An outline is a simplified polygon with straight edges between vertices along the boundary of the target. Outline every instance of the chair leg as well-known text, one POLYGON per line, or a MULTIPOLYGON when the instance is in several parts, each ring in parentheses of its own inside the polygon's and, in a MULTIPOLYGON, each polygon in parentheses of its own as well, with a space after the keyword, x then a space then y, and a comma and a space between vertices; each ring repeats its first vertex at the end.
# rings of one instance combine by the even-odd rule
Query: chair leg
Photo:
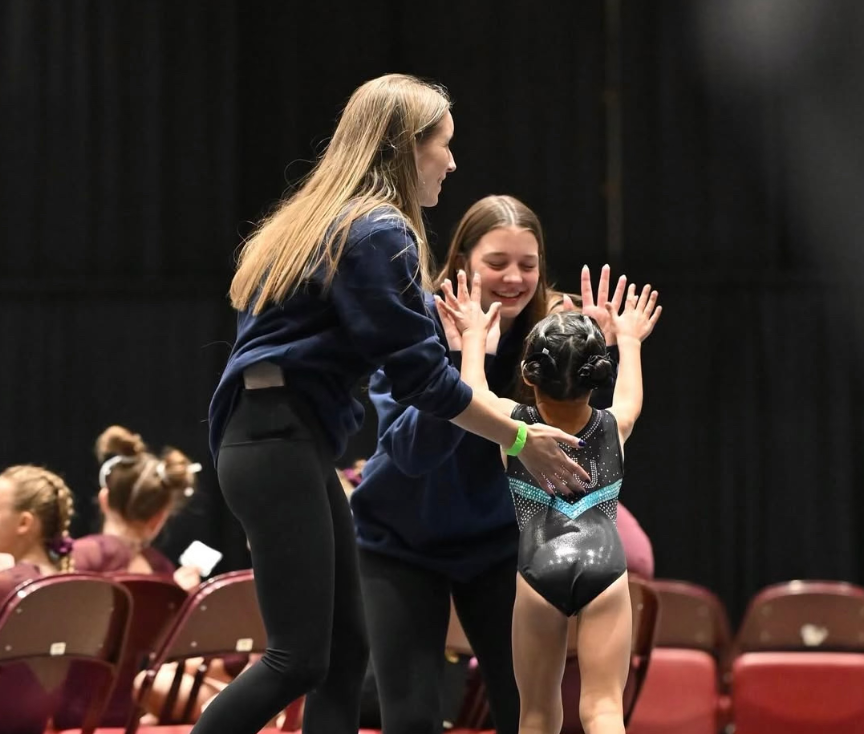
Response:
POLYGON ((101 680, 91 691, 92 696, 82 723, 80 734, 94 734, 100 723, 108 702, 109 698, 114 686, 114 678, 112 674, 105 670, 101 680))

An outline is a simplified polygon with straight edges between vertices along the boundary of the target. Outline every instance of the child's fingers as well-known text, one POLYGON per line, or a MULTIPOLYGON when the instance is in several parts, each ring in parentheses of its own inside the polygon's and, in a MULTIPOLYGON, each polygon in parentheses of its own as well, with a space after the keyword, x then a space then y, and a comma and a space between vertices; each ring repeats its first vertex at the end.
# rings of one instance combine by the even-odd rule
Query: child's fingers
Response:
POLYGON ((637 309, 644 311, 645 307, 646 306, 651 292, 651 288, 650 284, 646 284, 643 288, 639 296, 636 306, 637 309))
POLYGON ((471 301, 478 304, 480 303, 482 294, 481 287, 481 276, 479 272, 476 272, 472 279, 472 285, 470 295, 471 301))
POLYGON ((656 306, 659 295, 656 290, 651 292, 644 310, 646 316, 650 318, 656 306))

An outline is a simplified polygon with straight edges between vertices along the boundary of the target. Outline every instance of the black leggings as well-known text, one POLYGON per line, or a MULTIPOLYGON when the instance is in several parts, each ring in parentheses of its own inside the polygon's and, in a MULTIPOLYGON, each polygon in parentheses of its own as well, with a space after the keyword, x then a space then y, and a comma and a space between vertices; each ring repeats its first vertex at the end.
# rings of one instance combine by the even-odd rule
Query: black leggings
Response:
POLYGON ((222 691, 203 713, 193 730, 194 734, 254 734, 293 700, 307 693, 303 731, 307 734, 357 734, 360 692, 368 655, 352 521, 346 497, 335 473, 332 452, 315 415, 283 387, 243 391, 227 427, 220 449, 217 472, 225 500, 244 528, 250 544, 258 599, 268 636, 266 655, 222 691))
POLYGON ((510 559, 483 573, 468 583, 456 583, 442 575, 385 555, 360 550, 360 566, 373 663, 380 702, 384 734, 440 734, 442 730, 441 704, 439 695, 452 593, 459 619, 481 667, 497 734, 517 734, 519 720, 519 696, 513 671, 511 634, 512 612, 515 599, 516 557, 510 559))

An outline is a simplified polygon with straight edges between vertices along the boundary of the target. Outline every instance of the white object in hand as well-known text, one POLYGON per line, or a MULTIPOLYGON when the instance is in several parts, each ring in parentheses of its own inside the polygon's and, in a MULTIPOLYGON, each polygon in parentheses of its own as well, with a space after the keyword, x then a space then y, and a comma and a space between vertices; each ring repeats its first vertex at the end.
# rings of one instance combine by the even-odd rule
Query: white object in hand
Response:
POLYGON ((215 566, 222 558, 223 554, 198 540, 194 540, 190 545, 180 556, 179 561, 182 566, 191 566, 195 567, 199 570, 202 577, 209 576, 215 566))

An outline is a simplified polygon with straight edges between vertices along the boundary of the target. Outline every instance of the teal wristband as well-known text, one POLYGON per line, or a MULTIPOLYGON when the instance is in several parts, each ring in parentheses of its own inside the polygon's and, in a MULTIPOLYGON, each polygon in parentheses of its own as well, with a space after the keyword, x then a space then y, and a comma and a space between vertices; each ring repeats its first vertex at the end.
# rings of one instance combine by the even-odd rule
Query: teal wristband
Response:
POLYGON ((523 449, 526 443, 527 437, 527 426, 525 422, 519 420, 518 424, 517 433, 514 442, 510 448, 505 451, 508 456, 517 456, 523 449))

